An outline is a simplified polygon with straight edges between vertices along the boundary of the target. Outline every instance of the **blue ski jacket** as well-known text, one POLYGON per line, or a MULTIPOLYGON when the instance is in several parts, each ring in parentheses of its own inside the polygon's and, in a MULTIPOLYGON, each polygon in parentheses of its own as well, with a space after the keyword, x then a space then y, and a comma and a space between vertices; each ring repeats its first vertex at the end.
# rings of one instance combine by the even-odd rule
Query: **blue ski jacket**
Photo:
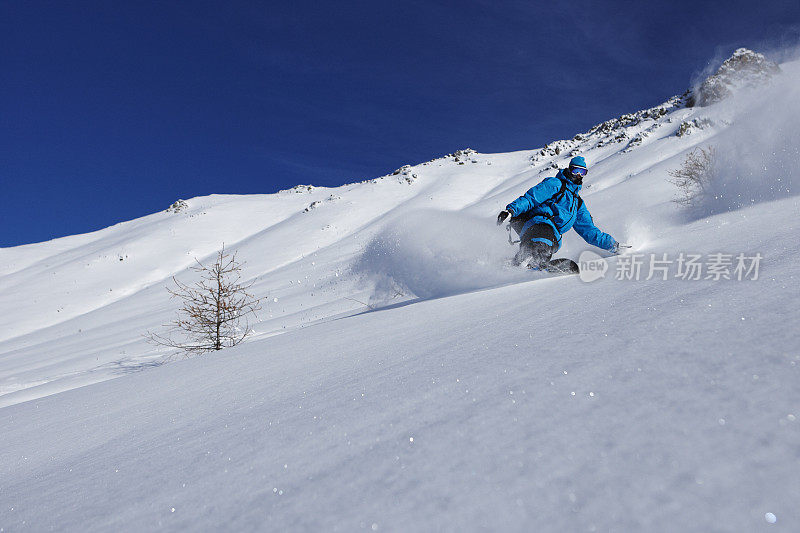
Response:
POLYGON ((506 210, 514 217, 522 217, 526 220, 519 232, 522 237, 533 224, 549 224, 554 230, 556 238, 555 244, 546 238, 537 237, 530 240, 539 241, 554 246, 556 250, 561 247, 561 236, 572 228, 589 244, 611 251, 616 243, 615 239, 595 226, 590 213, 579 194, 581 187, 565 177, 562 170, 555 177, 548 177, 506 206, 506 210))

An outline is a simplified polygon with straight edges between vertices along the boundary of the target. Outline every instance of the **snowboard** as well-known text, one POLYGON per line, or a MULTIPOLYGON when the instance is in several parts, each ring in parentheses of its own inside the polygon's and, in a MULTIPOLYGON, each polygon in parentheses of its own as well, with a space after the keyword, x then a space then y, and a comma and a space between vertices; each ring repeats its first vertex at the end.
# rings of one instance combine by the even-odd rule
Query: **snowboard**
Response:
MULTIPOLYGON (((548 262, 545 268, 545 271, 552 274, 561 275, 579 274, 579 265, 574 261, 567 258, 557 258, 548 262)), ((529 265, 532 270, 540 270, 539 268, 529 265)))

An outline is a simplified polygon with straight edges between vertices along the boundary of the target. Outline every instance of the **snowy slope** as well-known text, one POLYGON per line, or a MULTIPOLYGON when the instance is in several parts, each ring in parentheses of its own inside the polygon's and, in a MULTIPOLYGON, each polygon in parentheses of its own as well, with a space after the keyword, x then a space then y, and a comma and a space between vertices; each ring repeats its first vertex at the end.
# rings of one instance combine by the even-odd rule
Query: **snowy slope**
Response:
MULTIPOLYGON (((262 315, 256 331, 265 336, 330 317, 362 310, 372 291, 358 276, 345 275, 386 220, 418 217, 420 210, 453 212, 485 219, 464 222, 453 219, 435 222, 436 227, 463 232, 474 252, 489 249, 497 255, 510 253, 504 236, 497 237, 485 224, 495 212, 538 180, 553 173, 551 164, 565 165, 569 153, 545 157, 538 150, 505 154, 475 154, 442 158, 376 180, 332 189, 302 187, 272 195, 207 197, 188 200, 188 209, 179 213, 159 213, 84 236, 71 237, 40 244, 0 250, 0 309, 9 310, 0 314, 0 406, 109 378, 143 364, 158 363, 164 354, 145 343, 142 334, 169 321, 175 310, 164 289, 173 275, 186 276, 196 257, 202 261, 224 244, 248 263, 247 273, 255 279, 258 294, 268 296, 271 303, 262 315), (482 232, 483 242, 474 242, 474 231, 482 232)), ((602 191, 639 173, 650 172, 658 161, 673 158, 708 135, 705 131, 684 139, 673 136, 682 121, 698 112, 680 108, 671 114, 631 127, 633 132, 648 128, 658 133, 625 158, 616 142, 589 149, 617 133, 594 135, 583 143, 593 164, 592 188, 584 195, 608 231, 624 234, 631 212, 613 215, 616 192, 612 191, 595 200, 594 190, 602 191), (652 144, 658 135, 664 142, 652 144)), ((653 199, 664 206, 670 186, 663 181, 663 171, 652 180, 665 194, 653 199)), ((577 150, 581 143, 564 141, 577 150)), ((462 257, 469 262, 472 251, 462 257)))
MULTIPOLYGON (((775 169, 796 157, 796 129, 788 129, 765 151, 749 130, 771 114, 760 102, 779 106, 787 128, 797 123, 796 64, 784 64, 777 83, 755 94, 743 93, 706 107, 685 107, 686 95, 537 150, 503 154, 461 152, 367 182, 335 188, 300 188, 271 195, 195 197, 181 213, 159 213, 94 233, 0 251, 0 415, 4 433, 0 456, 0 528, 43 530, 177 529, 472 530, 721 531, 798 528, 800 485, 800 407, 797 305, 798 247, 794 178, 784 175, 785 193, 768 185, 775 169), (502 266, 514 251, 492 218, 504 205, 568 160, 574 150, 593 164, 584 197, 598 225, 642 254, 761 254, 764 258, 758 280, 615 280, 613 274, 625 258, 609 258, 609 276, 588 284, 575 277, 548 278, 502 266), (254 336, 240 347, 184 361, 146 343, 141 334, 171 320, 175 309, 164 288, 172 274, 188 280, 187 266, 216 252, 222 242, 246 261, 255 294, 268 297, 254 336), (744 137, 756 155, 729 171, 751 180, 734 188, 747 208, 686 216, 670 201, 676 190, 665 180, 691 148, 716 141, 722 154, 740 152, 744 137), (765 175, 746 173, 758 163, 770 169, 765 175)), ((588 246, 572 233, 559 255, 577 258, 588 246)))

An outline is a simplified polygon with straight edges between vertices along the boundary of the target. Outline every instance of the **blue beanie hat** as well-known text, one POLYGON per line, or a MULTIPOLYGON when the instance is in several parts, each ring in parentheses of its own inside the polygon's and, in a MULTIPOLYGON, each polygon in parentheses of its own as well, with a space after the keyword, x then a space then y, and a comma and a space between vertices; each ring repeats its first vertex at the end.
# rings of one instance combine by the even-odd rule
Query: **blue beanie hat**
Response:
POLYGON ((588 169, 585 159, 581 156, 576 156, 570 160, 569 166, 572 167, 579 167, 588 169))

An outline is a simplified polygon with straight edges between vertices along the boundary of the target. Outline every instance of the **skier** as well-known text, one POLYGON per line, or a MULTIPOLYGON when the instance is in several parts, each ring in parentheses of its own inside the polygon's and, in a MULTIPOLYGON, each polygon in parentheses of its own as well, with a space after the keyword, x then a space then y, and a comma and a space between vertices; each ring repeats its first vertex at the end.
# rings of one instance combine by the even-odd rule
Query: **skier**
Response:
POLYGON ((578 194, 588 170, 585 159, 580 155, 571 159, 568 168, 560 170, 556 176, 545 179, 508 205, 497 217, 498 226, 510 217, 509 224, 520 235, 520 248, 513 261, 517 266, 527 263, 530 268, 540 270, 561 271, 566 269, 577 272, 577 265, 571 260, 556 260, 551 262, 552 255, 560 248, 562 234, 574 227, 577 233, 588 243, 613 253, 618 253, 620 247, 630 247, 619 243, 612 237, 596 227, 584 202, 578 194))

